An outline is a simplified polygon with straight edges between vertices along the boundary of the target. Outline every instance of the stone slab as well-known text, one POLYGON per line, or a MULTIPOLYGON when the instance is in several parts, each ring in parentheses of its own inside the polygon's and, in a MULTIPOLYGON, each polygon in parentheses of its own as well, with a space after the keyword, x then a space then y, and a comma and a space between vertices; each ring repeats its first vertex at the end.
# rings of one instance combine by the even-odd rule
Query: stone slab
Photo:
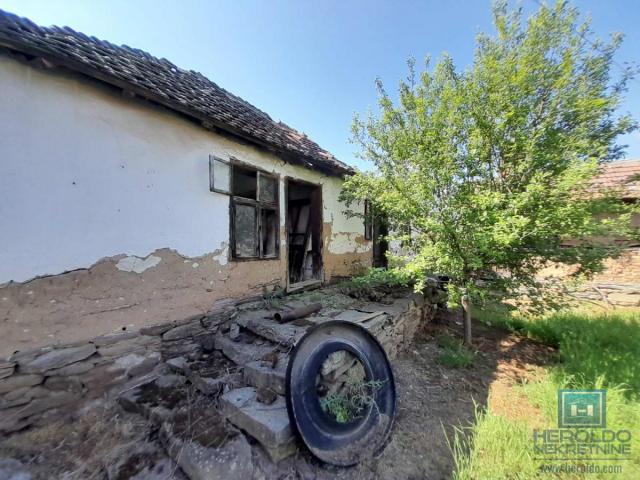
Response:
POLYGON ((184 375, 188 375, 190 371, 189 363, 186 358, 182 356, 178 356, 170 359, 165 362, 167 364, 171 371, 184 375))
POLYGON ((279 360, 275 369, 260 360, 247 363, 244 367, 243 373, 245 382, 249 385, 258 388, 270 388, 280 395, 285 395, 286 386, 286 372, 288 357, 279 360))
POLYGON ((238 342, 236 342, 225 336, 221 335, 215 339, 215 348, 222 351, 228 358, 238 365, 244 365, 252 361, 259 360, 264 356, 272 352, 274 349, 273 345, 265 344, 261 345, 238 342))
MULTIPOLYGON (((230 422, 245 431, 263 445, 269 453, 281 453, 286 454, 290 452, 288 448, 279 449, 295 441, 289 418, 284 397, 280 396, 270 406, 258 402, 256 389, 252 387, 245 387, 227 392, 220 399, 221 410, 230 422)), ((276 462, 282 458, 273 458, 276 462)))
POLYGON ((96 352, 96 346, 90 343, 77 347, 56 349, 48 352, 26 363, 19 362, 19 368, 22 373, 42 373, 48 370, 59 368, 86 359, 96 352))
POLYGON ((0 410, 2 410, 21 405, 25 405, 35 398, 42 398, 48 396, 51 392, 46 388, 39 386, 33 387, 23 387, 12 391, 4 395, 0 400, 0 410))
POLYGON ((95 338, 90 342, 99 347, 111 345, 119 342, 137 337, 139 333, 135 331, 128 331, 126 332, 119 332, 109 333, 95 338))
POLYGON ((41 413, 51 409, 57 408, 73 402, 78 399, 77 395, 67 392, 51 392, 51 394, 45 397, 34 399, 30 403, 5 410, 0 421, 0 430, 13 431, 13 427, 22 420, 41 413))
POLYGON ((197 374, 192 374, 189 378, 192 384, 201 392, 206 395, 217 395, 229 390, 243 385, 241 373, 231 373, 217 378, 203 377, 197 374))
POLYGON ((80 393, 83 389, 83 385, 79 377, 75 376, 51 376, 46 378, 44 385, 47 388, 53 391, 64 391, 76 393, 80 393))
POLYGON ((61 368, 57 369, 49 370, 43 374, 46 376, 61 376, 78 375, 89 371, 96 366, 96 362, 92 359, 88 359, 83 361, 77 362, 61 368))
POLYGON ((176 340, 180 339, 193 337, 202 333, 206 333, 206 329, 202 325, 198 319, 192 323, 187 324, 175 327, 169 330, 162 335, 162 339, 165 341, 170 340, 176 340))
POLYGON ((161 437, 168 453, 181 468, 191 480, 251 480, 254 472, 251 448, 246 438, 242 435, 237 435, 219 448, 205 446, 195 441, 184 440, 173 434, 169 426, 164 425, 161 437))
POLYGON ((370 320, 377 317, 385 314, 385 312, 383 311, 365 312, 357 310, 345 310, 336 316, 334 319, 344 321, 361 324, 365 323, 370 320))
POLYGON ((142 354, 146 351, 145 347, 137 344, 132 340, 128 340, 104 347, 99 347, 98 350, 100 357, 109 361, 128 354, 142 354))
POLYGON ((0 362, 0 379, 2 379, 10 376, 14 373, 16 364, 14 363, 16 362, 0 362))
POLYGON ((2 380, 0 383, 0 395, 23 387, 28 387, 38 385, 42 383, 44 379, 44 377, 40 375, 32 374, 25 375, 15 375, 2 380))
POLYGON ((235 321, 238 324, 254 333, 274 343, 288 347, 294 346, 297 342, 305 333, 307 328, 289 323, 282 324, 274 320, 261 317, 257 318, 253 315, 243 314, 238 315, 235 321))
POLYGON ((159 336, 163 334, 172 328, 176 326, 173 322, 169 322, 171 323, 167 323, 156 325, 151 325, 140 328, 140 334, 144 335, 153 336, 159 336))

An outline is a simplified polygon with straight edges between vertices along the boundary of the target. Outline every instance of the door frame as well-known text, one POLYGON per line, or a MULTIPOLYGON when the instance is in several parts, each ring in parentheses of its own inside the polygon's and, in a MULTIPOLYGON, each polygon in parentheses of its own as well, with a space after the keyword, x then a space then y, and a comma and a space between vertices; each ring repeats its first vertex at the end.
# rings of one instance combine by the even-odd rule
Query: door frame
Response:
POLYGON ((288 293, 298 291, 323 285, 325 276, 324 265, 324 250, 323 231, 324 227, 323 216, 323 199, 322 184, 300 179, 295 177, 284 176, 284 221, 286 240, 286 249, 284 253, 286 274, 286 290, 288 293), (320 217, 319 222, 319 250, 321 266, 320 267, 320 278, 295 283, 291 283, 290 279, 289 264, 289 253, 290 249, 289 234, 289 200, 288 196, 289 190, 289 184, 290 182, 304 184, 314 188, 318 193, 319 213, 320 217))

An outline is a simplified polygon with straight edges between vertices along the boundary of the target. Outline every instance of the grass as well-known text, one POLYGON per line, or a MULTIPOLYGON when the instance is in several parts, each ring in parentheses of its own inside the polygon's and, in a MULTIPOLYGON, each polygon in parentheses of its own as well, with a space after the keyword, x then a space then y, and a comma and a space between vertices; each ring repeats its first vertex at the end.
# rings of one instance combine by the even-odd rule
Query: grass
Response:
POLYGON ((614 386, 623 386, 629 398, 640 398, 640 310, 619 310, 600 312, 585 310, 557 311, 540 317, 524 317, 500 307, 493 307, 479 311, 475 317, 487 324, 519 333, 546 344, 558 347, 561 365, 553 372, 562 376, 570 388, 585 388, 601 378, 603 387, 614 386))
POLYGON ((477 408, 474 427, 466 429, 458 429, 450 446, 454 455, 455 467, 455 472, 453 476, 454 480, 497 479, 527 479, 536 478, 537 472, 537 465, 532 461, 531 448, 531 430, 526 423, 509 420, 503 417, 477 408))
POLYGON ((632 436, 631 461, 590 462, 602 466, 622 466, 622 473, 549 473, 540 471, 541 464, 590 464, 588 460, 564 462, 535 461, 533 453, 533 426, 525 419, 508 419, 489 410, 477 410, 475 422, 471 427, 458 429, 450 444, 454 457, 456 468, 453 478, 457 480, 496 479, 560 478, 565 479, 592 478, 640 479, 640 341, 640 310, 617 310, 610 312, 599 312, 580 310, 555 312, 539 317, 523 317, 502 307, 493 307, 478 312, 477 318, 486 324, 513 331, 558 348, 559 363, 547 368, 547 374, 514 388, 523 393, 528 402, 539 410, 544 418, 544 428, 557 429, 557 390, 564 388, 589 389, 607 388, 607 430, 630 429, 632 436))
POLYGON ((437 358, 438 363, 453 368, 462 368, 470 366, 473 362, 475 358, 475 353, 467 349, 460 340, 450 335, 439 335, 436 339, 436 341, 441 350, 437 358))

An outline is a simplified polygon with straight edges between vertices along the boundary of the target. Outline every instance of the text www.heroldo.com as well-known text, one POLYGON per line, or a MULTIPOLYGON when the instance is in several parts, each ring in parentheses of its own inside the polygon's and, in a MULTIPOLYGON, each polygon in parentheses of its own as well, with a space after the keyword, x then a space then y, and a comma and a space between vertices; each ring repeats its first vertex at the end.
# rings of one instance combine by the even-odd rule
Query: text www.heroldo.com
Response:
POLYGON ((546 464, 540 465, 539 469, 541 473, 545 473, 558 474, 562 473, 579 474, 597 474, 610 473, 615 474, 622 473, 623 465, 611 465, 585 464, 571 464, 565 463, 563 464, 546 464))

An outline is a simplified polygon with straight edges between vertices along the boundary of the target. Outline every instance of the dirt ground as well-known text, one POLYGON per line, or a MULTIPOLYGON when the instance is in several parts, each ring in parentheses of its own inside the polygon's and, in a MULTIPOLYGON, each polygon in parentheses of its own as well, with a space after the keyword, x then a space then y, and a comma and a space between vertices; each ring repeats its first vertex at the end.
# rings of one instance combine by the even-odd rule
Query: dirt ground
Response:
MULTIPOLYGON (((385 449, 371 460, 352 468, 338 468, 320 464, 308 452, 302 451, 276 465, 270 463, 260 448, 253 448, 255 478, 270 479, 387 479, 392 480, 445 479, 450 478, 454 465, 446 437, 451 438, 455 427, 468 426, 474 417, 476 405, 490 405, 493 410, 510 418, 525 415, 532 419, 541 414, 525 402, 513 402, 513 386, 534 375, 540 374, 541 366, 554 361, 554 351, 550 348, 504 332, 476 324, 474 346, 478 353, 472 366, 458 369, 441 366, 436 361, 439 351, 434 337, 445 332, 459 333, 461 326, 451 317, 442 323, 429 325, 393 363, 398 397, 398 413, 391 439, 385 449)), ((122 412, 117 407, 108 405, 95 410, 88 416, 74 423, 58 424, 17 434, 0 443, 0 456, 18 459, 28 468, 34 478, 51 479, 126 479, 143 470, 160 469, 164 474, 155 478, 185 478, 177 467, 164 456, 155 430, 140 417, 122 412), (140 454, 131 456, 128 464, 123 464, 121 452, 135 448, 141 449, 140 454)))

